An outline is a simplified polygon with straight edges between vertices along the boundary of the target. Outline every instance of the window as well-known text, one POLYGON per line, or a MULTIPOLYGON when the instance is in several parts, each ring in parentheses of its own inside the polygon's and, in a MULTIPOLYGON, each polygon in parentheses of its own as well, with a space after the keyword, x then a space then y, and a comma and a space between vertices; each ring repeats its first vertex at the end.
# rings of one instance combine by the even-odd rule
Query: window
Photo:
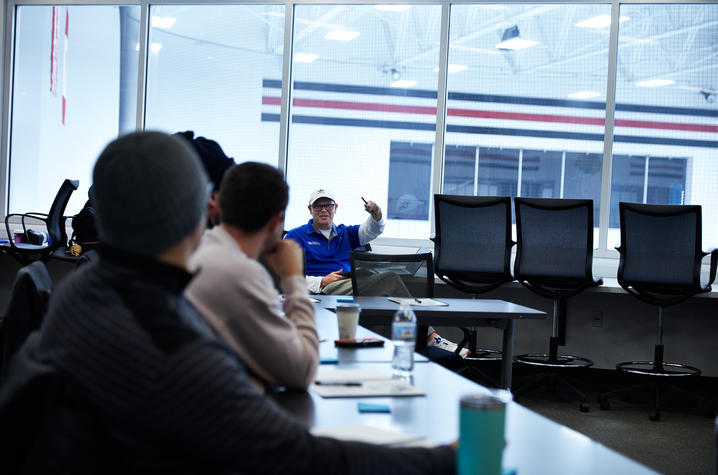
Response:
POLYGON ((714 53, 718 31, 718 3, 706 4, 646 4, 621 6, 620 15, 618 61, 620 65, 617 77, 612 172, 611 214, 608 242, 609 248, 620 243, 618 208, 619 201, 660 204, 702 204, 704 247, 715 247, 718 243, 718 195, 715 190, 718 185, 718 111, 715 100, 718 95, 714 53))
POLYGON ((276 166, 279 147, 279 116, 281 89, 265 83, 266 78, 281 78, 284 34, 284 5, 203 5, 163 5, 150 7, 150 33, 145 128, 173 132, 193 130, 196 136, 204 136, 218 142, 228 156, 233 157, 237 162, 258 161, 276 166), (276 115, 277 121, 263 120, 263 114, 276 115))
POLYGON ((67 215, 80 210, 86 200, 94 162, 107 143, 118 135, 135 129, 137 78, 137 51, 139 6, 45 6, 23 5, 16 8, 16 32, 14 48, 14 74, 12 78, 12 106, 8 206, 9 212, 47 211, 64 178, 80 179, 80 188, 73 195, 67 209, 67 215))
POLYGON ((291 189, 286 221, 288 228, 308 222, 307 200, 312 190, 322 187, 330 189, 336 194, 338 205, 336 223, 359 224, 368 218, 361 197, 379 203, 388 219, 383 237, 428 238, 430 228, 427 202, 431 195, 431 161, 435 130, 438 78, 433 69, 438 68, 441 7, 437 5, 398 5, 390 8, 380 5, 298 5, 294 8, 293 91, 290 114, 287 175, 291 189))
POLYGON ((492 4, 452 5, 447 77, 448 91, 443 192, 449 193, 557 198, 594 198, 594 223, 598 228, 608 59, 609 24, 597 29, 584 27, 581 22, 610 13, 610 5, 604 4, 492 4), (477 151, 474 158, 469 155, 472 148, 477 151))
POLYGON ((432 144, 425 144, 392 142, 390 148, 390 158, 388 192, 388 204, 386 214, 388 220, 396 220, 403 219, 412 220, 421 220, 425 221, 429 219, 431 192, 432 144))

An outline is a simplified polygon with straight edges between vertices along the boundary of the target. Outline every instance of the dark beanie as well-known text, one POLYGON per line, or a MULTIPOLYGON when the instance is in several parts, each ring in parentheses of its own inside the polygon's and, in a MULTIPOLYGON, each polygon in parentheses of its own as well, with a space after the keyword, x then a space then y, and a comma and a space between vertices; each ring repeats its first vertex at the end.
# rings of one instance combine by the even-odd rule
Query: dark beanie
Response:
POLYGON ((109 144, 99 156, 93 171, 93 186, 100 238, 103 244, 131 253, 153 256, 171 247, 190 235, 200 222, 207 207, 208 189, 208 180, 195 152, 183 139, 158 132, 137 132, 120 137, 109 144))
POLYGON ((227 169, 235 164, 234 159, 227 156, 217 142, 203 137, 194 137, 194 131, 177 132, 175 135, 185 138, 194 148, 197 152, 213 186, 213 191, 218 191, 223 177, 227 169))

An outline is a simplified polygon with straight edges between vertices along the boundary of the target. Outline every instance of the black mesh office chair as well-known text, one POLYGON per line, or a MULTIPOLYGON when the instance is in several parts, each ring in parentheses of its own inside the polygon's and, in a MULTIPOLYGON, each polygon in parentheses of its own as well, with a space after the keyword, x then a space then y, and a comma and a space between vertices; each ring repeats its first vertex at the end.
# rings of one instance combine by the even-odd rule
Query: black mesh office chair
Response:
POLYGON ((433 259, 431 252, 411 254, 379 254, 357 251, 351 251, 350 256, 352 287, 355 296, 387 296, 410 297, 434 297, 434 282, 433 259))
MULTIPOLYGON (((477 294, 485 293, 513 280, 510 269, 511 249, 514 243, 511 237, 511 197, 487 197, 434 194, 435 225, 434 249, 435 261, 435 272, 439 278, 460 291, 471 294, 476 298, 477 294)), ((460 351, 468 342, 470 353, 465 360, 501 360, 501 352, 495 350, 477 349, 476 345, 477 333, 475 328, 461 328, 465 336, 456 349, 460 351)))
POLYGON ((654 409, 649 418, 653 421, 660 420, 661 399, 664 391, 676 393, 692 401, 705 404, 708 408, 707 414, 712 416, 715 409, 714 402, 688 393, 663 381, 698 377, 701 373, 698 368, 682 364, 664 362, 663 325, 663 308, 682 302, 699 293, 709 292, 716 275, 718 260, 718 250, 714 249, 707 253, 702 251, 702 228, 701 207, 696 205, 648 205, 620 202, 619 206, 621 235, 620 260, 617 276, 619 284, 631 295, 647 303, 658 307, 658 327, 653 361, 634 361, 618 363, 615 368, 622 373, 648 376, 653 379, 648 383, 599 395, 599 401, 602 409, 609 409, 609 399, 648 389, 653 390, 655 397, 654 409), (701 267, 703 258, 710 255, 710 273, 707 284, 701 284, 701 267))
POLYGON ((65 228, 65 221, 64 212, 71 195, 79 186, 80 181, 65 179, 56 195, 48 213, 31 212, 27 213, 13 213, 6 216, 5 225, 9 243, 0 243, 0 250, 8 254, 24 265, 36 260, 48 261, 56 250, 67 244, 67 234, 65 228), (49 236, 48 242, 35 244, 29 242, 30 238, 28 231, 28 222, 42 223, 46 229, 49 236), (24 243, 15 243, 11 230, 10 218, 20 216, 24 239, 24 243))
POLYGON ((53 289, 53 284, 44 263, 39 260, 20 269, 17 274, 8 306, 0 327, 0 379, 4 379, 7 366, 10 358, 21 346, 31 332, 39 328, 46 311, 49 299, 53 289))
POLYGON ((549 342, 549 353, 534 353, 516 356, 516 361, 523 364, 547 368, 555 372, 530 376, 513 392, 517 396, 535 387, 545 384, 559 386, 566 392, 580 401, 580 411, 587 412, 589 407, 584 394, 560 375, 559 370, 591 367, 594 363, 589 359, 577 356, 558 354, 558 346, 565 344, 565 309, 566 299, 588 288, 603 284, 601 279, 592 278, 593 237, 593 201, 580 199, 515 198, 517 238, 517 249, 514 271, 515 278, 523 285, 539 295, 553 300, 552 333, 549 342))
MULTIPOLYGON (((350 255, 352 287, 354 296, 385 296, 427 298, 434 298, 434 277, 433 258, 431 252, 418 252, 414 254, 380 254, 352 251, 350 255)), ((464 360, 458 354, 434 347, 426 347, 426 342, 428 335, 428 326, 420 325, 417 329, 417 343, 416 350, 428 358, 452 370, 461 370, 465 368, 464 360)))

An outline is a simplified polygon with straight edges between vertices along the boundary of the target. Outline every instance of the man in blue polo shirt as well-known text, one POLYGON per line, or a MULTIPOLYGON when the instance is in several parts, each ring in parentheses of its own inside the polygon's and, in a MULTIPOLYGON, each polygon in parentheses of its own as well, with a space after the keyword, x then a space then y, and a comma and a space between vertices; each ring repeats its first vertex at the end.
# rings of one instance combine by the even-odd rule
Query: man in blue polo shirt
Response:
MULTIPOLYGON (((338 206, 332 193, 326 189, 320 188, 311 193, 308 208, 312 217, 307 224, 293 229, 288 232, 284 239, 292 239, 299 243, 305 252, 307 288, 310 292, 339 295, 352 295, 352 280, 342 273, 350 272, 350 251, 372 241, 383 232, 385 223, 380 207, 373 201, 366 202, 364 208, 370 215, 365 222, 360 225, 347 226, 342 224, 336 226, 333 222, 338 206)), ((396 273, 379 273, 370 285, 381 289, 382 294, 387 295, 412 297, 396 273)), ((457 345, 437 334, 433 328, 429 327, 427 345, 451 352, 456 351, 457 345)), ((465 357, 468 353, 468 349, 463 349, 460 354, 465 357)))
MULTIPOLYGON (((363 208, 371 215, 360 225, 334 225, 333 221, 338 207, 333 194, 325 189, 318 189, 311 193, 308 208, 312 217, 307 224, 293 229, 286 235, 285 239, 293 239, 305 249, 307 285, 310 292, 330 294, 351 295, 352 291, 351 280, 341 273, 350 272, 349 252, 354 249, 370 242, 383 232, 385 223, 381 208, 373 201, 367 201, 363 208)), ((406 288, 398 290, 406 293, 406 288)))

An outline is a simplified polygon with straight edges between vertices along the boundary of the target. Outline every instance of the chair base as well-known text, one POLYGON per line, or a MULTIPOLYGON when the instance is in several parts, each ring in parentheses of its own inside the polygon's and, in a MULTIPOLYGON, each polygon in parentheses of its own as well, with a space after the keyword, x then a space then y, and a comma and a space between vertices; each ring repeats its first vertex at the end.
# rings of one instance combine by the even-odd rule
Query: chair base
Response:
POLYGON ((660 380, 664 378, 673 379, 677 378, 698 377, 701 373, 700 369, 687 365, 675 363, 665 363, 657 364, 652 361, 631 361, 617 364, 616 368, 618 372, 626 374, 633 374, 650 377, 655 380, 649 382, 635 385, 600 394, 597 400, 602 410, 610 409, 609 399, 624 398, 633 393, 651 391, 654 395, 653 409, 649 414, 649 421, 659 421, 661 417, 662 396, 664 392, 672 393, 699 406, 705 406, 704 416, 711 418, 715 417, 716 407, 715 401, 690 393, 672 384, 660 380))
POLYGON ((515 357, 515 361, 522 364, 553 368, 586 368, 594 365, 593 361, 589 359, 577 356, 567 355, 552 355, 544 353, 533 353, 529 354, 523 354, 515 357))
POLYGON ((526 377, 520 386, 512 392, 516 400, 519 396, 542 386, 548 386, 557 389, 561 389, 563 393, 567 394, 573 399, 579 401, 579 410, 582 412, 589 412, 590 408, 584 393, 577 388, 561 375, 556 373, 542 373, 526 377))
POLYGON ((658 422, 661 418, 661 412, 663 395, 665 392, 674 394, 699 406, 704 406, 704 416, 711 419, 715 417, 716 413, 716 405, 715 401, 690 393, 672 384, 661 381, 651 381, 651 382, 635 385, 605 393, 599 394, 598 401, 601 409, 606 410, 610 409, 610 399, 621 398, 625 398, 631 394, 641 392, 645 392, 649 391, 654 393, 654 402, 652 410, 649 414, 649 420, 658 422))

